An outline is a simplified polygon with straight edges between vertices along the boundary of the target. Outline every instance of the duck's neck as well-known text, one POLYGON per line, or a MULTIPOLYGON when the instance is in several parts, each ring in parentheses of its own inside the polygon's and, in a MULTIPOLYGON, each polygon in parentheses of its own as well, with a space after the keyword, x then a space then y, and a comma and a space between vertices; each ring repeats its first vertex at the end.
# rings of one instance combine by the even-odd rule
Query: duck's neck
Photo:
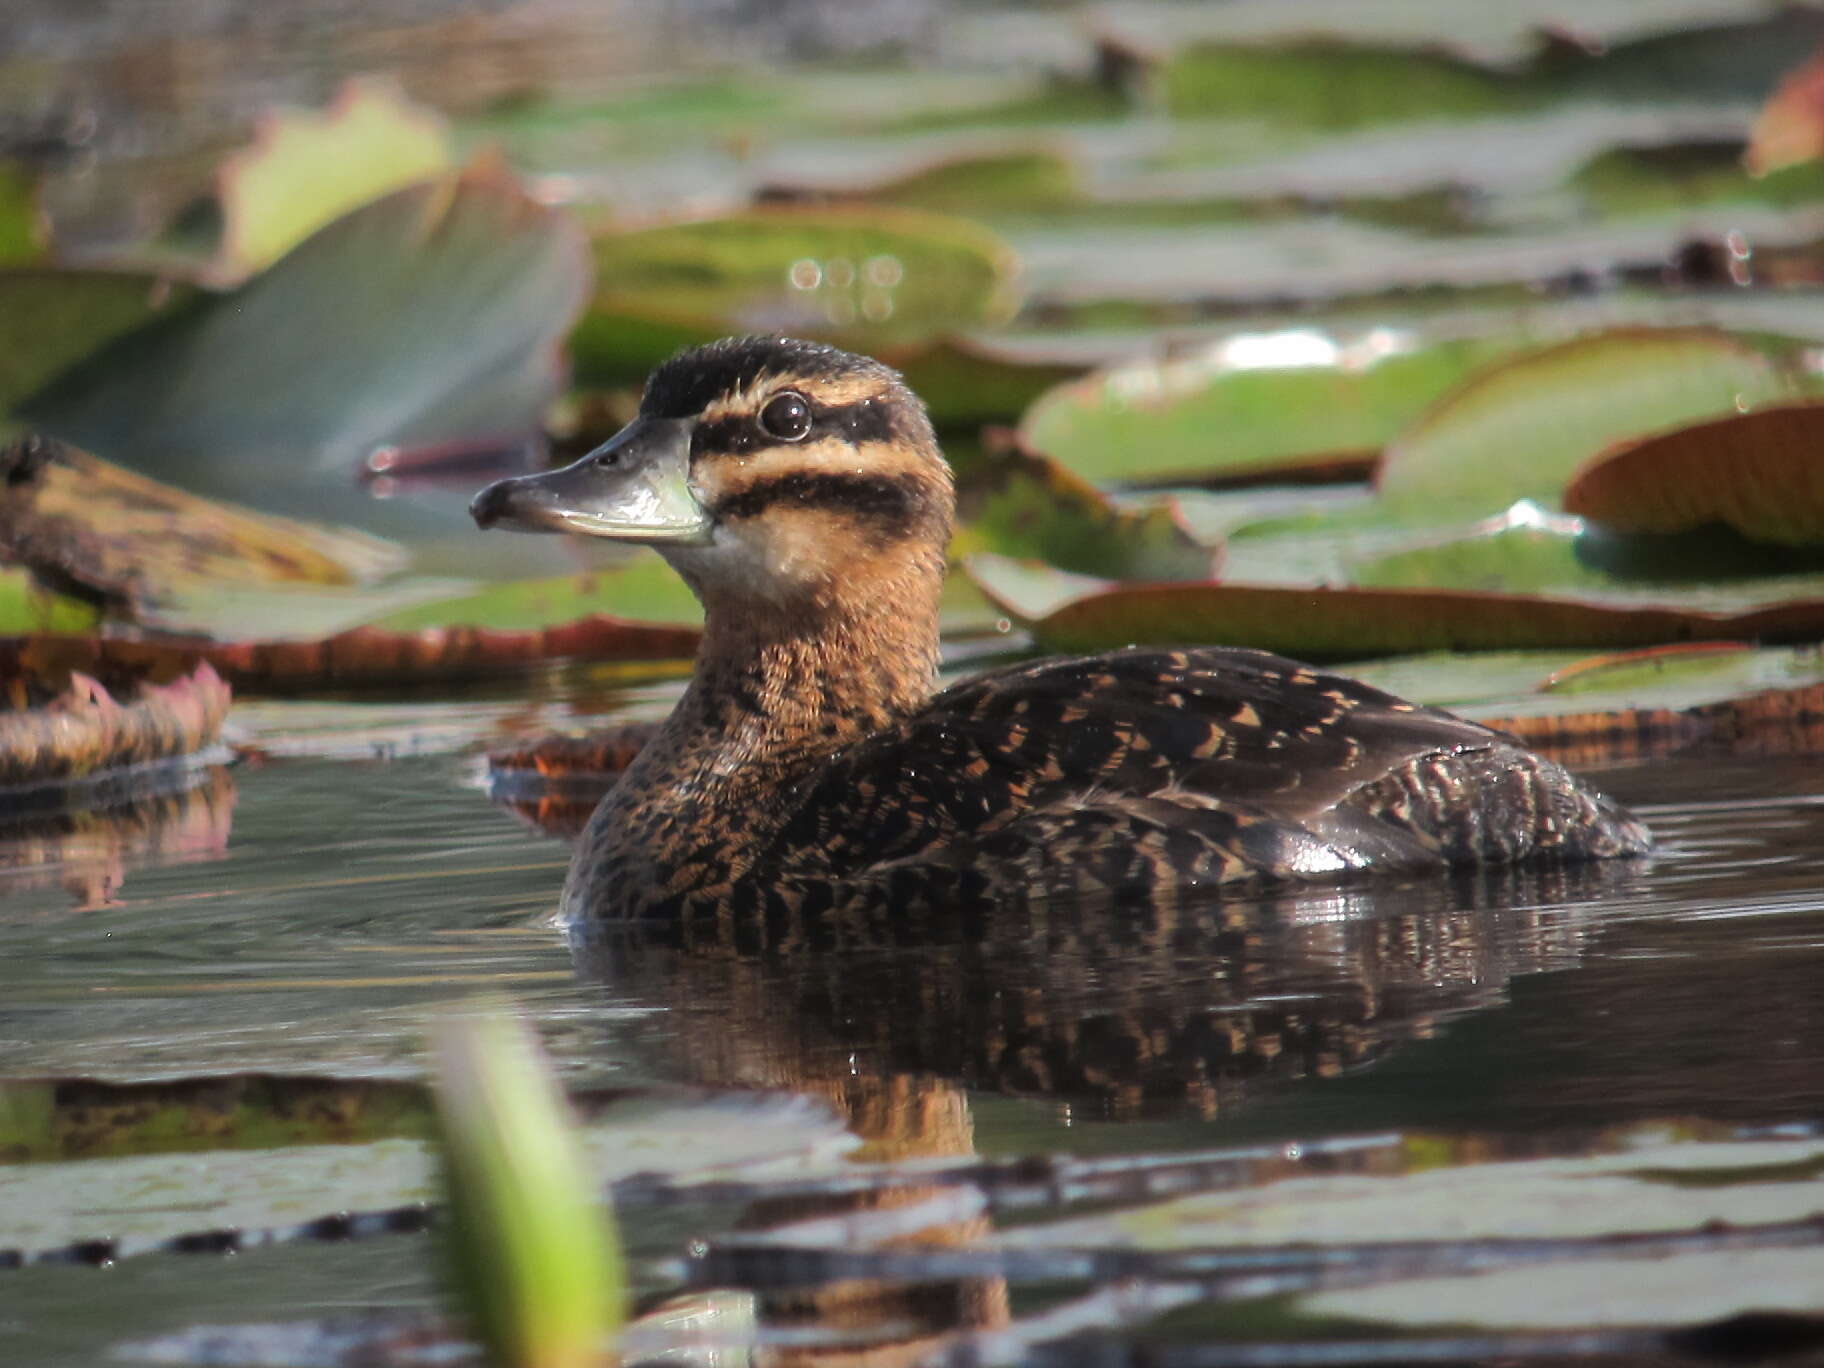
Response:
POLYGON ((937 664, 937 600, 941 579, 914 596, 853 594, 797 613, 705 594, 706 624, 694 677, 676 708, 599 807, 580 841, 565 899, 570 912, 634 916, 663 909, 678 896, 708 895, 748 872, 758 849, 789 814, 789 789, 836 752, 919 708, 931 696, 937 664))

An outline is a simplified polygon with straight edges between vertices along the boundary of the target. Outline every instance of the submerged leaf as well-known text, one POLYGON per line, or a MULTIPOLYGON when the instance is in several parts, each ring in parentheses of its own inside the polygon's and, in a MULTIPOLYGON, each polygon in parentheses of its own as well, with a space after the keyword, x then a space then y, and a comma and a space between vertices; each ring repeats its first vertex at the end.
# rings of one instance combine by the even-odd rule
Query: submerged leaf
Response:
POLYGON ((1824 401, 1810 401, 1727 416, 1621 443, 1605 450, 1575 472, 1564 492, 1564 507, 1623 533, 1673 533, 1720 522, 1755 540, 1798 546, 1824 545, 1824 401))
POLYGON ((451 166, 450 138, 442 120, 431 111, 410 104, 391 86, 370 80, 350 80, 324 111, 285 110, 268 113, 257 123, 253 144, 227 158, 217 176, 224 226, 222 244, 212 272, 218 279, 239 279, 267 267, 313 233, 345 213, 384 194, 439 175, 451 166))
POLYGON ((1494 512, 1524 497, 1555 503, 1565 481, 1581 462, 1611 443, 1697 419, 1737 411, 1794 395, 1798 382, 1764 353, 1727 334, 1706 329, 1619 329, 1591 335, 1512 359, 1479 373, 1437 403, 1387 448, 1376 478, 1382 499, 1396 508, 1494 512))

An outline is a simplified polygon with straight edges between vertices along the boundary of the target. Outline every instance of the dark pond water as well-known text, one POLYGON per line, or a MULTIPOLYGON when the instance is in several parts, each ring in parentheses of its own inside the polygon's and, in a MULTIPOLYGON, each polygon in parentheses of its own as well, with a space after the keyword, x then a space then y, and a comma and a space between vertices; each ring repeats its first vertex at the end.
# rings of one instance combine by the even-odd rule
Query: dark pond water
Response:
MULTIPOLYGON (((85 1075, 123 1081, 238 1070, 412 1076, 427 1008, 490 986, 525 1002, 572 1082, 680 1082, 801 1089, 834 1101, 883 1154, 1145 1151, 1391 1128, 1530 1136, 1647 1119, 1814 1120, 1824 1113, 1824 781, 1813 759, 1674 760, 1603 775, 1612 790, 1645 808, 1664 844, 1650 865, 1492 881, 1436 880, 1214 905, 1163 925, 1123 908, 1064 909, 990 930, 982 941, 770 960, 613 943, 572 954, 549 927, 566 851, 486 799, 474 758, 439 754, 385 760, 283 759, 214 776, 195 796, 125 830, 91 822, 67 837, 63 862, 0 873, 0 1076, 85 1075)), ((198 1322, 280 1320, 362 1306, 417 1307, 430 1297, 423 1241, 392 1238, 345 1248, 296 1248, 216 1261, 151 1257, 98 1272, 46 1268, 0 1275, 0 1334, 19 1363, 88 1364, 106 1344, 198 1322)), ((348 707, 338 723, 359 738, 363 708, 348 707)), ((400 710, 374 707, 377 725, 397 728, 400 710)))

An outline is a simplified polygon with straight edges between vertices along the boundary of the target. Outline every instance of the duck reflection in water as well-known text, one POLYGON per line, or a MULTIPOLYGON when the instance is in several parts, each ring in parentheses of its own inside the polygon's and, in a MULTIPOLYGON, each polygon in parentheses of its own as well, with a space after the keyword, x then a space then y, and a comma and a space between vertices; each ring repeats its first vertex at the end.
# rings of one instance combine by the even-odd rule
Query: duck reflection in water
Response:
MULTIPOLYGON (((717 1087, 793 1089, 826 1097, 847 1117, 871 1160, 966 1157, 976 1149, 970 1095, 999 1094, 1068 1110, 1073 1121, 1191 1120, 1175 1132, 1198 1146, 1224 1143, 1219 1128, 1198 1139, 1196 1121, 1218 1122, 1248 1105, 1364 1068, 1455 1017, 1501 1004, 1514 977, 1576 965, 1593 925, 1580 904, 1617 895, 1643 875, 1637 865, 1611 862, 1296 892, 1159 909, 1157 903, 1056 899, 1001 909, 917 945, 898 937, 786 952, 748 947, 734 930, 708 935, 665 922, 593 926, 573 940, 576 969, 622 1005, 659 1007, 652 1071, 717 1087)), ((1006 1287, 992 1278, 936 1284, 840 1284, 762 1301, 763 1318, 772 1326, 814 1325, 846 1342, 915 1356, 943 1335, 1006 1323, 1006 1287)), ((767 1227, 934 1195, 914 1187, 887 1196, 773 1203, 749 1213, 748 1224, 767 1227)), ((985 1217, 938 1223, 915 1238, 937 1244, 968 1244, 990 1234, 985 1217)))

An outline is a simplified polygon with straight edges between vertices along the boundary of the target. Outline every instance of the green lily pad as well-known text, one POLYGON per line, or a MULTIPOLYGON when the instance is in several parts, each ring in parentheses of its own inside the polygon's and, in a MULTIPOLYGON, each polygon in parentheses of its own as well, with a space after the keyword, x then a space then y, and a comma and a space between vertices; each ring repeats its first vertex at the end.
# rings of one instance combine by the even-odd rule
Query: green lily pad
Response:
POLYGON ((925 403, 933 421, 940 429, 969 430, 991 423, 1012 423, 1034 399, 1056 384, 1081 374, 1085 366, 1060 349, 1037 343, 1012 344, 995 338, 945 336, 909 352, 888 351, 882 358, 899 368, 910 386, 925 403))
POLYGON ((672 350, 734 332, 775 332, 822 337, 868 352, 930 340, 940 334, 1005 320, 1016 303, 1012 252, 988 231, 964 220, 898 209, 777 209, 599 236, 595 243, 597 287, 588 312, 570 339, 579 381, 602 384, 635 382, 672 350))
POLYGON ((1499 338, 1461 340, 1398 351, 1386 335, 1372 334, 1346 345, 1314 329, 1233 337, 1193 355, 1121 365, 1058 387, 1038 398, 1019 426, 1023 442, 1089 479, 1195 483, 1212 477, 1279 476, 1343 455, 1364 456, 1376 452, 1434 400, 1486 364, 1515 351, 1517 341, 1499 338))
POLYGON ((47 232, 39 196, 39 179, 22 167, 7 161, 0 161, 0 266, 15 266, 35 263, 45 256, 47 232))
POLYGON ((1670 533, 1721 523, 1752 539, 1794 546, 1824 545, 1824 463, 1818 459, 1824 440, 1824 400, 1737 413, 1620 444, 1597 455, 1573 475, 1564 495, 1565 508, 1623 532, 1670 533))
POLYGON ((516 631, 556 626, 602 612, 637 621, 692 624, 702 621, 701 606, 677 574, 655 554, 646 551, 624 566, 565 576, 508 582, 399 610, 373 620, 372 626, 391 631, 412 631, 435 627, 463 626, 516 631))
POLYGON ((1544 95, 1516 76, 1440 50, 1363 44, 1326 39, 1309 39, 1275 43, 1210 43, 1193 45, 1175 54, 1164 66, 1163 85, 1166 106, 1179 117, 1256 117, 1283 126, 1331 131, 1391 123, 1464 118, 1513 112, 1543 103, 1544 95))
POLYGON ((0 269, 0 414, 91 354, 163 313, 182 310, 197 295, 193 288, 172 285, 149 274, 35 268, 0 269))
POLYGON ((935 211, 980 216, 998 211, 1044 211, 1078 203, 1084 197, 1076 164, 1062 152, 1046 149, 1014 150, 960 155, 933 162, 871 185, 835 189, 821 186, 774 185, 764 188, 763 198, 791 201, 862 201, 935 211))
POLYGON ((1495 512, 1524 497, 1555 504, 1563 484, 1582 461, 1613 442, 1793 396, 1798 382, 1767 354, 1728 334, 1704 329, 1620 329, 1594 334, 1522 356, 1482 371, 1443 398, 1387 447, 1376 480, 1381 498, 1393 508, 1495 512))
POLYGON ((563 215, 535 204, 498 165, 480 164, 457 175, 394 193, 347 214, 231 293, 194 298, 116 340, 21 403, 18 410, 45 431, 200 492, 219 494, 266 509, 374 520, 382 512, 353 489, 352 467, 378 445, 535 433, 559 379, 557 345, 584 290, 587 267, 580 235, 563 215))
POLYGON ((1730 139, 1616 148, 1596 156, 1579 169, 1570 182, 1594 210, 1605 216, 1659 212, 1687 212, 1696 204, 1756 203, 1784 207, 1812 204, 1824 199, 1824 163, 1790 166, 1757 178, 1743 164, 1741 143, 1730 139))
POLYGON ((241 279, 272 264, 305 239, 340 216, 380 196, 449 171, 452 162, 450 137, 439 115, 407 102, 394 88, 372 81, 350 81, 324 111, 285 110, 267 114, 257 126, 253 144, 227 158, 217 174, 223 221, 222 242, 211 273, 220 279, 241 279))
POLYGON ((961 493, 963 526, 952 547, 952 556, 965 557, 985 550, 1012 557, 1037 558, 1074 573, 1113 579, 1150 580, 1206 580, 1212 573, 1215 553, 1191 537, 1174 502, 1168 499, 1141 510, 1120 509, 1093 486, 1047 460, 1023 452, 1011 451, 985 457, 961 493))
POLYGON ((1251 646, 1305 658, 1331 660, 1425 651, 1638 646, 1692 640, 1803 641, 1824 637, 1824 597, 1788 600, 1740 612, 1711 612, 1664 605, 1603 603, 1551 597, 1482 593, 1462 590, 1298 587, 1233 582, 1109 587, 1083 595, 1081 583, 1058 576, 1057 592, 1047 596, 1036 591, 1044 576, 1028 567, 1021 571, 1017 594, 995 591, 1001 567, 993 557, 973 557, 968 570, 987 594, 1050 649, 1089 652, 1136 644, 1171 645, 1222 644, 1251 646))

